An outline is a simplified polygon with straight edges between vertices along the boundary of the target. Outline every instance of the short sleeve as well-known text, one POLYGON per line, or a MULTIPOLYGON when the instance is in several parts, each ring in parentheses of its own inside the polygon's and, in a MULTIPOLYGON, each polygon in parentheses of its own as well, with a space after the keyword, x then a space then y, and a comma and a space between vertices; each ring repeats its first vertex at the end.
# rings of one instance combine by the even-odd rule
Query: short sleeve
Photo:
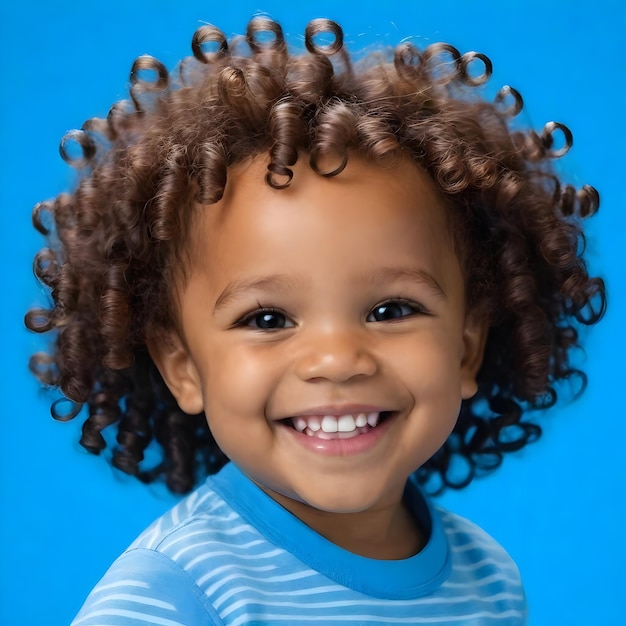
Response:
POLYGON ((71 626, 144 626, 148 625, 171 626, 224 626, 222 622, 206 596, 186 571, 159 552, 145 549, 135 549, 127 552, 114 563, 90 594, 71 626))

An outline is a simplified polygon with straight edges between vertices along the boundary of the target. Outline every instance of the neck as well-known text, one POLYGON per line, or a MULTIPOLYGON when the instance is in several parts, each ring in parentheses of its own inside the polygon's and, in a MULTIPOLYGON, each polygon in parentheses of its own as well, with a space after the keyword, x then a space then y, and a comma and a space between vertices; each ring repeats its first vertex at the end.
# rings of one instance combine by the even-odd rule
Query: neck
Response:
POLYGON ((405 559, 418 553, 426 543, 425 535, 401 499, 366 511, 346 513, 336 513, 319 510, 305 504, 274 492, 268 492, 270 496, 311 528, 339 547, 358 555, 379 560, 396 560, 405 559))

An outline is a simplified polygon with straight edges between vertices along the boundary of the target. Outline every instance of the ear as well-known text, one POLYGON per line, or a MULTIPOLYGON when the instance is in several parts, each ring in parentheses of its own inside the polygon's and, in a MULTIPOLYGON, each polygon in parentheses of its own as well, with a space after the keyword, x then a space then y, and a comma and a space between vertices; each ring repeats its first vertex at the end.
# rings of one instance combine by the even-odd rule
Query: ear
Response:
POLYGON ((489 317, 479 310, 467 313, 463 335, 463 354, 461 364, 461 398, 468 399, 474 396, 478 389, 476 378, 482 362, 489 329, 489 317))
POLYGON ((147 343, 148 350, 162 377, 182 410, 189 414, 197 414, 203 411, 203 399, 201 378, 187 349, 177 333, 173 331, 165 338, 161 337, 149 339, 147 343))

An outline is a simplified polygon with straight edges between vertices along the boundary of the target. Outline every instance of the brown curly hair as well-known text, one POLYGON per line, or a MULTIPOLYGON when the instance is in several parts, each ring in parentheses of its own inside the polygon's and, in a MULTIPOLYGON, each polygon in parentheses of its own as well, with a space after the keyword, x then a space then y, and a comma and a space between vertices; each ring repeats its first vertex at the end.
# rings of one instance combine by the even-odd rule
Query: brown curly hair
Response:
POLYGON ((249 22, 245 36, 229 40, 214 26, 202 26, 192 37, 193 56, 183 60, 172 74, 153 57, 138 57, 131 70, 130 101, 116 102, 105 119, 93 118, 61 140, 61 156, 82 173, 76 190, 35 206, 32 221, 49 243, 35 258, 35 274, 51 291, 53 307, 29 310, 24 321, 32 332, 54 332, 52 353, 33 355, 30 368, 45 385, 58 386, 68 400, 51 406, 56 419, 71 419, 88 405, 80 444, 97 454, 107 446, 101 431, 116 424, 117 440, 112 459, 114 466, 147 482, 163 476, 172 491, 187 492, 202 474, 215 472, 227 461, 212 438, 203 415, 189 416, 180 411, 147 353, 146 342, 177 326, 174 291, 185 281, 186 244, 195 211, 222 198, 230 166, 263 152, 270 156, 266 184, 278 189, 289 186, 297 159, 307 153, 312 168, 321 176, 339 176, 353 150, 382 165, 406 154, 429 173, 452 209, 455 240, 465 268, 469 306, 485 306, 491 323, 476 397, 463 402, 458 424, 442 449, 417 474, 432 491, 467 485, 475 475, 497 468, 505 452, 518 450, 541 434, 539 425, 522 419, 527 411, 555 404, 557 382, 578 379, 584 388, 585 375, 570 364, 571 350, 578 346, 577 325, 597 323, 605 310, 604 282, 587 274, 580 220, 598 209, 599 194, 589 185, 577 190, 560 182, 549 162, 569 149, 573 137, 565 126, 550 121, 541 132, 516 130, 510 120, 523 108, 521 94, 506 85, 488 103, 476 88, 488 81, 493 67, 486 56, 473 52, 462 54, 448 44, 433 44, 422 50, 409 43, 399 44, 388 59, 380 52, 356 61, 345 50, 342 30, 334 21, 310 21, 305 32, 306 53, 289 53, 280 24, 259 16, 249 22), (145 470, 144 452, 153 439, 162 447, 161 462, 145 470), (555 133, 563 136, 563 147, 556 148, 555 133), (330 172, 319 163, 334 163, 330 172))

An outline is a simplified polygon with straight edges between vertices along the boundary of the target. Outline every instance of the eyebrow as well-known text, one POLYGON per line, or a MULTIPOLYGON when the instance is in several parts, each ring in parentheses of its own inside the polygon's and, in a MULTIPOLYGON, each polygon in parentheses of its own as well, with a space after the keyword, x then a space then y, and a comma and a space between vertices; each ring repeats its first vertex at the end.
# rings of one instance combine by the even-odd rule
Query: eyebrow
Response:
POLYGON ((231 302, 239 298, 248 291, 270 289, 277 291, 285 291, 292 288, 297 281, 292 277, 284 274, 276 274, 276 275, 253 277, 243 280, 235 280, 231 282, 225 287, 216 300, 213 310, 214 314, 231 302))
POLYGON ((445 292, 439 283, 432 274, 420 268, 414 267, 393 266, 391 267, 384 267, 371 272, 364 276, 361 282, 372 284, 383 284, 396 281, 407 280, 421 284, 429 290, 435 296, 446 299, 447 297, 445 292))
MULTIPOLYGON (((214 314, 249 291, 269 289, 276 291, 286 291, 301 283, 292 276, 282 274, 254 277, 243 280, 234 280, 225 287, 216 300, 213 310, 214 314)), ((407 280, 424 285, 435 296, 446 299, 446 294, 437 280, 429 273, 423 269, 410 267, 384 267, 365 274, 358 282, 362 284, 371 284, 378 285, 401 280, 407 280)))

